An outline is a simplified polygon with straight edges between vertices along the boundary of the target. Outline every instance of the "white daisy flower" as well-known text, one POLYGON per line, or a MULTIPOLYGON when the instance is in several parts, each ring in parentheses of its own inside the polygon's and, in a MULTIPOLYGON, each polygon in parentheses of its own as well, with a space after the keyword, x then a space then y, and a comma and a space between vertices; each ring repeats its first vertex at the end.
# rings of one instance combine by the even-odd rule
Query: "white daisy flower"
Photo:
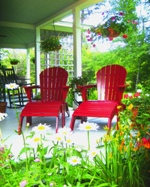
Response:
POLYGON ((69 145, 71 145, 73 142, 71 137, 69 136, 68 135, 65 139, 65 142, 69 145))
POLYGON ((71 133, 71 129, 66 127, 62 127, 64 128, 60 128, 58 131, 58 133, 63 134, 65 136, 72 134, 71 133))
POLYGON ((5 113, 0 113, 0 121, 4 120, 5 118, 5 117, 9 116, 5 113))
POLYGON ((79 123, 79 128, 77 129, 82 130, 88 131, 92 130, 96 130, 96 132, 99 127, 98 125, 94 123, 85 122, 80 124, 79 123))
POLYGON ((128 96, 131 97, 132 97, 132 93, 128 93, 128 96))
POLYGON ((41 142, 41 137, 40 136, 36 134, 36 135, 33 136, 32 139, 29 140, 28 138, 26 141, 27 145, 29 145, 29 147, 34 149, 34 151, 36 151, 38 146, 41 142))
POLYGON ((137 89, 137 92, 140 93, 142 92, 142 89, 137 89))
POLYGON ((97 154, 98 156, 98 150, 96 149, 91 149, 93 150, 89 150, 88 155, 90 158, 94 158, 97 154))
POLYGON ((42 124, 40 123, 39 125, 32 128, 32 131, 36 132, 34 133, 45 134, 50 131, 50 126, 45 125, 47 124, 42 124))
POLYGON ((6 88, 9 89, 14 90, 12 89, 16 89, 20 86, 18 84, 14 83, 9 83, 11 84, 6 84, 6 88))
POLYGON ((54 136, 53 140, 55 143, 58 142, 63 142, 64 140, 64 136, 62 134, 58 133, 57 132, 54 136))
POLYGON ((81 159, 80 158, 76 156, 71 156, 73 157, 68 158, 68 160, 67 160, 70 164, 74 166, 80 164, 81 164, 81 159))

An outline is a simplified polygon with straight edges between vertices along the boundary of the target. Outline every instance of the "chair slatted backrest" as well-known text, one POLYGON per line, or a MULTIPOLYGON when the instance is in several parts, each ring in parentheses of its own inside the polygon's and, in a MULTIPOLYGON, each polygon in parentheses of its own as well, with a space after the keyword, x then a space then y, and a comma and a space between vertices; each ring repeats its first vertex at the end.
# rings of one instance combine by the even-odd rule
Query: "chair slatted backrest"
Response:
POLYGON ((2 69, 5 81, 5 84, 16 83, 17 85, 17 77, 15 73, 15 71, 13 67, 12 68, 8 68, 2 67, 2 69))
POLYGON ((98 96, 98 100, 103 100, 116 101, 120 102, 118 100, 118 85, 123 85, 125 84, 126 76, 127 73, 125 68, 119 65, 115 65, 115 64, 113 65, 109 65, 102 68, 98 71, 96 75, 97 79, 97 84, 98 96))
POLYGON ((44 101, 63 101, 63 86, 66 86, 68 77, 68 73, 64 68, 58 67, 52 67, 44 70, 40 73, 40 80, 41 96, 41 100, 44 101))

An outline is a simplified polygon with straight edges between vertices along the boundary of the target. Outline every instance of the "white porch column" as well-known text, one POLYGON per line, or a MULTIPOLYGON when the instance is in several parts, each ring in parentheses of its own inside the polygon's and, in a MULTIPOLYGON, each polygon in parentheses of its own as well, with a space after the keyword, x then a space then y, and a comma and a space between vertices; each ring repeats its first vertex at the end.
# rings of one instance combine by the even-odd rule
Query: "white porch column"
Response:
POLYGON ((27 83, 30 83, 30 50, 31 49, 27 48, 27 56, 26 61, 27 59, 27 65, 26 70, 27 74, 26 72, 27 83))
POLYGON ((77 7, 73 9, 73 47, 74 69, 74 75, 75 77, 80 76, 81 76, 82 72, 82 65, 81 50, 81 30, 80 15, 80 9, 77 7))
POLYGON ((35 62, 36 60, 35 67, 35 81, 36 85, 39 85, 40 81, 39 82, 40 67, 40 29, 38 26, 36 29, 36 36, 35 41, 36 39, 35 43, 36 41, 35 46, 35 62))
MULTIPOLYGON (((73 9, 73 51, 74 67, 74 77, 77 77, 82 75, 82 66, 81 49, 81 31, 80 14, 80 9, 77 7, 73 9)), ((77 101, 83 100, 82 99, 82 98, 76 94, 75 93, 75 97, 77 101)), ((73 109, 75 109, 77 107, 75 103, 73 101, 73 109)))

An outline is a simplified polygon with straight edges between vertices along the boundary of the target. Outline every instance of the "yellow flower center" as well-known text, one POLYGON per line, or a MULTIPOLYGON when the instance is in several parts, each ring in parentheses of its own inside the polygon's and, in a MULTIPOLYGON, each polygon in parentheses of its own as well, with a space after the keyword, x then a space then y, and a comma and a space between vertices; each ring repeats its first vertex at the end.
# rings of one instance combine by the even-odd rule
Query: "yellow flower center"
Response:
POLYGON ((39 127, 38 125, 38 130, 41 130, 39 131, 45 130, 45 126, 41 125, 39 127))
POLYGON ((35 139, 34 137, 34 142, 39 142, 40 140, 40 138, 36 137, 35 139))
POLYGON ((73 163, 77 163, 77 159, 74 158, 72 161, 73 163))
POLYGON ((88 125, 84 128, 87 130, 91 130, 91 127, 92 126, 88 125))
POLYGON ((10 85, 10 89, 13 89, 14 87, 14 85, 10 85))
POLYGON ((57 137, 57 141, 61 141, 61 137, 57 137))
POLYGON ((68 138, 67 143, 70 143, 72 141, 69 139, 68 138))
POLYGON ((92 152, 92 156, 95 156, 96 154, 96 152, 92 152))

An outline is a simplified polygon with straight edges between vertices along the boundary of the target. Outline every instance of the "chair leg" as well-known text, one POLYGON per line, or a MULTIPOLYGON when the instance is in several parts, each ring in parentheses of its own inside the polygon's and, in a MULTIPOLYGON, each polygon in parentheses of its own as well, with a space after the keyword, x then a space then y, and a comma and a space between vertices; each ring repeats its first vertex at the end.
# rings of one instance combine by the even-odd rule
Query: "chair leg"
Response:
POLYGON ((8 89, 7 90, 8 98, 10 106, 8 107, 10 108, 21 107, 21 98, 20 94, 19 89, 12 90, 8 89), (19 104, 14 103, 17 102, 15 101, 19 102, 19 104), (16 101, 16 96, 17 96, 17 100, 16 101), (15 106, 12 106, 13 105, 15 106))
POLYGON ((112 121, 109 117, 108 120, 108 128, 110 131, 111 127, 111 121, 112 121))
POLYGON ((81 118, 81 123, 86 122, 87 122, 87 118, 88 117, 84 116, 82 117, 81 118))
POLYGON ((58 133, 58 125, 59 117, 56 117, 56 133, 58 133))
POLYGON ((65 103, 65 109, 68 116, 69 117, 70 117, 70 113, 69 108, 67 103, 65 103))
POLYGON ((62 104, 61 108, 62 112, 62 129, 65 125, 65 114, 66 108, 66 104, 62 104))
POLYGON ((74 129, 74 126, 76 117, 74 116, 72 116, 70 124, 70 128, 73 132, 74 129))

